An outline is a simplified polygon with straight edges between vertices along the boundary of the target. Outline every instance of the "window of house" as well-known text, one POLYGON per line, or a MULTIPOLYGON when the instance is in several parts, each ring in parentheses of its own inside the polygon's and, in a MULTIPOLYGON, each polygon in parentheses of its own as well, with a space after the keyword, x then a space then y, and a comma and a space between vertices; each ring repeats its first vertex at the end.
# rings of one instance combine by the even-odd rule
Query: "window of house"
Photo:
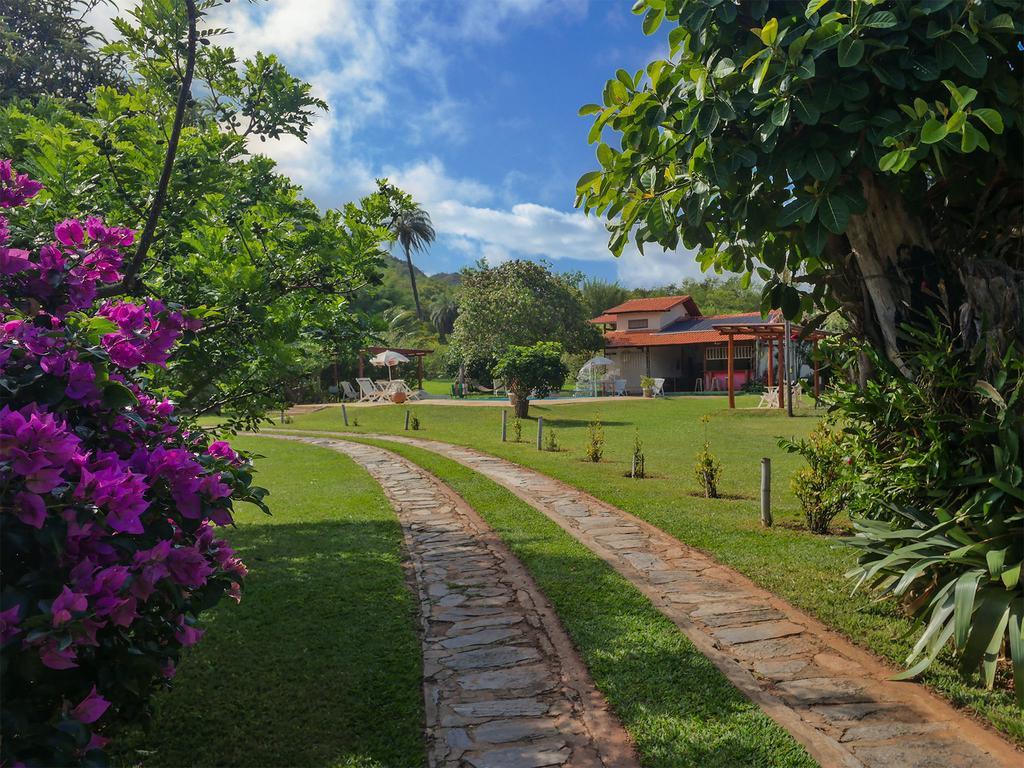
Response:
POLYGON ((648 319, 629 319, 627 326, 628 330, 633 330, 644 329, 648 328, 648 319))

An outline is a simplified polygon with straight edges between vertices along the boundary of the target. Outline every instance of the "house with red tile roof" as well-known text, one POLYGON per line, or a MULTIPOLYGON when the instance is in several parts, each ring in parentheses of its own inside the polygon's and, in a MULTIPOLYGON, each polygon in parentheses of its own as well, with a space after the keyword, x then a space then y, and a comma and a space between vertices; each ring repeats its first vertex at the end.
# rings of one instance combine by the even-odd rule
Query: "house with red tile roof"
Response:
MULTIPOLYGON (((704 316, 690 295, 632 299, 607 310, 591 321, 602 327, 605 339, 605 355, 616 363, 619 378, 625 378, 628 391, 639 391, 641 376, 648 376, 665 379, 664 391, 675 392, 726 390, 729 365, 727 337, 718 327, 772 325, 780 322, 781 318, 776 311, 764 319, 758 311, 736 314, 704 316)), ((733 382, 736 389, 753 380, 762 378, 768 351, 755 333, 733 333, 733 382)))

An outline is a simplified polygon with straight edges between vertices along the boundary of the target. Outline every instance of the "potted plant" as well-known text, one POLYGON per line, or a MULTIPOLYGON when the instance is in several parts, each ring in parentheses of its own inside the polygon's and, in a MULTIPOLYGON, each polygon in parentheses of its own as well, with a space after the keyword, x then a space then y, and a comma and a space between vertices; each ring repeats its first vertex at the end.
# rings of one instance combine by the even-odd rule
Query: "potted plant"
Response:
POLYGON ((654 378, 647 376, 641 376, 640 383, 642 389, 643 397, 648 398, 653 398, 653 390, 655 383, 654 378))
POLYGON ((401 404, 407 401, 407 393, 403 391, 396 391, 391 395, 391 399, 393 403, 397 404, 401 404))

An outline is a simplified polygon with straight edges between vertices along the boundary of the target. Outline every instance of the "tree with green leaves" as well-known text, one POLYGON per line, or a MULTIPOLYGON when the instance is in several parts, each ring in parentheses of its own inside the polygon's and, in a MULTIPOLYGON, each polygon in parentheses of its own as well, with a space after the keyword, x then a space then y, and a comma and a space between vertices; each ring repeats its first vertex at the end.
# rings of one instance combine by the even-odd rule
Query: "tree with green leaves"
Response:
POLYGON ((88 13, 105 0, 0 0, 0 104, 19 98, 36 98, 46 95, 62 98, 84 106, 92 90, 99 85, 123 85, 125 80, 119 57, 101 49, 106 41, 86 20, 88 13))
POLYGON ((380 281, 380 265, 392 236, 387 228, 396 205, 408 197, 384 182, 361 202, 321 213, 293 182, 276 172, 273 161, 249 152, 249 141, 289 135, 304 139, 316 111, 325 107, 273 57, 260 54, 240 63, 232 50, 212 43, 216 30, 206 25, 203 13, 211 5, 162 0, 146 0, 116 22, 122 38, 113 47, 134 73, 130 88, 96 87, 86 112, 49 98, 16 101, 0 109, 0 149, 47 186, 34 216, 53 217, 59 211, 85 217, 99 211, 141 233, 125 261, 123 282, 108 289, 132 296, 153 296, 206 313, 205 328, 195 343, 184 346, 174 365, 157 376, 182 406, 192 411, 220 410, 253 422, 285 398, 286 386, 340 354, 353 354, 364 344, 372 322, 357 311, 352 298, 380 281))
POLYGON ((840 313, 897 367, 903 367, 899 326, 938 302, 950 303, 969 342, 983 334, 991 346, 990 362, 1024 338, 1022 248, 1022 67, 1020 3, 1016 0, 889 2, 862 0, 781 1, 640 0, 635 6, 649 35, 668 22, 670 55, 632 74, 622 69, 607 83, 602 104, 585 105, 580 113, 596 115, 590 135, 602 168, 580 178, 578 204, 609 219, 610 247, 618 255, 632 236, 638 245, 699 248, 701 265, 763 277, 765 307, 781 307, 790 318, 807 312, 840 313))
POLYGON ((447 290, 437 294, 430 303, 430 322, 437 333, 441 342, 445 342, 448 336, 452 333, 458 313, 458 304, 453 291, 447 290))
POLYGON ((592 318, 597 317, 606 310, 624 302, 630 297, 631 293, 617 282, 611 282, 596 277, 584 279, 580 285, 580 292, 588 315, 592 318))
POLYGON ((568 375, 568 369, 563 360, 563 346, 556 342, 540 342, 530 346, 510 345, 500 357, 492 371, 495 378, 503 382, 509 394, 509 398, 517 418, 527 418, 530 397, 545 398, 550 392, 559 390, 568 375))
POLYGON ((398 205, 394 211, 390 227, 396 241, 403 249, 407 264, 417 318, 424 319, 416 279, 415 269, 411 256, 413 251, 420 252, 433 242, 436 236, 429 214, 409 197, 405 197, 398 205))
POLYGON ((511 260, 492 268, 483 263, 463 271, 458 294, 459 311, 450 341, 452 351, 471 376, 482 380, 491 372, 498 359, 512 346, 530 346, 543 341, 560 342, 566 352, 573 354, 594 351, 602 346, 601 334, 589 322, 590 318, 577 287, 578 276, 554 274, 547 265, 524 260, 511 260))

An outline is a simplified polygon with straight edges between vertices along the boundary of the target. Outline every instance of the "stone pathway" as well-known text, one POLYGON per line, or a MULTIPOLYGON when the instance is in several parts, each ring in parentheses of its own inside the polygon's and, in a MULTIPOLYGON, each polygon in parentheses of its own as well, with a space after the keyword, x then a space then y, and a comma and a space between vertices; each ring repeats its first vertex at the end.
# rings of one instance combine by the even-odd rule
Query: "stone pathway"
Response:
POLYGON ((887 680, 896 671, 825 626, 739 574, 645 522, 564 483, 514 463, 475 450, 436 441, 393 435, 364 435, 420 447, 448 457, 499 483, 560 525, 644 592, 740 690, 804 745, 821 765, 855 768, 979 768, 983 766, 1022 767, 1024 756, 997 734, 972 720, 919 684, 887 680))
POLYGON ((471 766, 475 768, 538 768, 550 766, 637 768, 630 739, 597 690, 559 622, 528 574, 481 518, 450 489, 411 462, 381 448, 331 439, 291 438, 333 449, 349 455, 379 482, 398 515, 414 572, 420 607, 428 758, 430 766, 471 766))

